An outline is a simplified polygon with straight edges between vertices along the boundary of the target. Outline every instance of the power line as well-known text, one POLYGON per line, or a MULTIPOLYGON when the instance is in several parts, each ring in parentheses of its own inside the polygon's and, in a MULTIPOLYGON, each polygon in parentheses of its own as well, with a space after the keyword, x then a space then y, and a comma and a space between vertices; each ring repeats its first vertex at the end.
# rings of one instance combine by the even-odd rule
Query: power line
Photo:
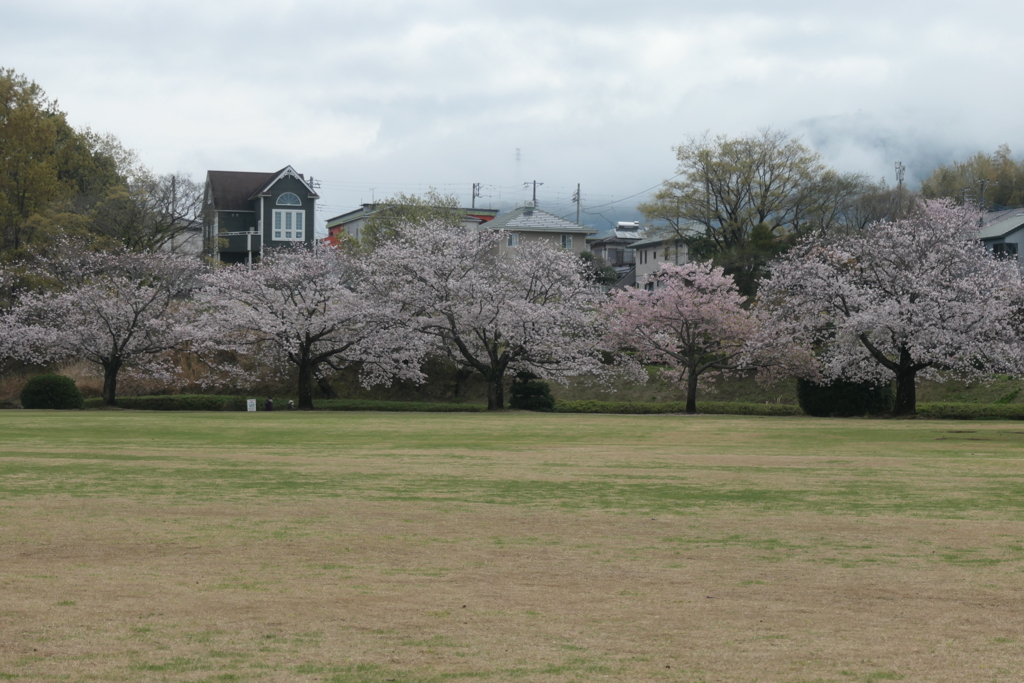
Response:
POLYGON ((682 175, 682 173, 679 173, 664 181, 650 188, 648 188, 635 194, 616 200, 595 206, 589 207, 587 208, 594 209, 613 205, 636 197, 647 193, 682 175))
MULTIPOLYGON (((519 201, 526 188, 533 189, 535 200, 540 199, 548 210, 559 213, 572 206, 572 210, 562 217, 568 219, 575 213, 578 222, 580 213, 590 216, 599 216, 606 221, 613 222, 605 213, 597 210, 608 208, 646 194, 679 177, 681 172, 656 185, 627 196, 617 198, 612 194, 588 193, 588 199, 609 199, 593 206, 585 206, 578 186, 549 186, 542 188, 543 183, 520 185, 505 185, 481 183, 458 182, 435 183, 369 182, 330 180, 319 179, 319 183, 341 192, 363 192, 368 191, 372 194, 378 189, 391 192, 412 191, 420 192, 429 189, 446 191, 450 188, 459 190, 456 194, 462 196, 467 187, 471 188, 470 204, 478 197, 502 201, 519 201)), ((348 206, 333 204, 320 204, 318 210, 339 211, 348 210, 348 206)))

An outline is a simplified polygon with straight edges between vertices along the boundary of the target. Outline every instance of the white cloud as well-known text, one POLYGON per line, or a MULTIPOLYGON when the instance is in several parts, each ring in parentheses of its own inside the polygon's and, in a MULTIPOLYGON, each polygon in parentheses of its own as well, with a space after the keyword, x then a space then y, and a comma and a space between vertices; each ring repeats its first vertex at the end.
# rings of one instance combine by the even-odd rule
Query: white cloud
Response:
POLYGON ((471 2, 196 1, 42 0, 8 8, 0 32, 5 65, 34 78, 59 100, 73 123, 116 133, 158 170, 184 169, 200 176, 208 167, 271 170, 289 163, 354 190, 324 197, 337 206, 356 203, 371 183, 418 186, 485 182, 513 195, 521 180, 537 177, 556 187, 574 188, 577 181, 603 194, 629 195, 673 173, 671 146, 700 131, 735 134, 771 125, 807 135, 835 165, 876 175, 891 167, 894 153, 922 164, 1006 142, 1024 152, 1017 116, 1023 96, 1007 80, 1007 57, 1015 53, 1023 9, 1015 4, 894 3, 871 0, 842 7, 800 0, 766 4, 750 2, 524 2, 511 5, 471 2))

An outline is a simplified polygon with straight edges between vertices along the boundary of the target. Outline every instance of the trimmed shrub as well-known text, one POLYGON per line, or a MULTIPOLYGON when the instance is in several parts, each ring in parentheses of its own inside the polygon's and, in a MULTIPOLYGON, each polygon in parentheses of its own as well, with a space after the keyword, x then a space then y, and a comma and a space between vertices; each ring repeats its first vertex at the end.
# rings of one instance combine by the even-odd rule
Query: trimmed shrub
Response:
POLYGON ((555 412, 555 399, 547 382, 542 381, 533 376, 518 378, 512 383, 510 391, 510 408, 514 409, 544 412, 555 412))
POLYGON ((818 417, 846 417, 870 415, 892 412, 895 400, 895 392, 892 383, 881 386, 869 383, 860 383, 837 380, 827 385, 821 385, 802 379, 797 382, 797 393, 799 404, 806 414, 818 417))
POLYGON ((29 409, 82 409, 84 401, 82 394, 72 379, 66 376, 49 373, 32 377, 25 386, 20 395, 20 400, 23 407, 29 409))

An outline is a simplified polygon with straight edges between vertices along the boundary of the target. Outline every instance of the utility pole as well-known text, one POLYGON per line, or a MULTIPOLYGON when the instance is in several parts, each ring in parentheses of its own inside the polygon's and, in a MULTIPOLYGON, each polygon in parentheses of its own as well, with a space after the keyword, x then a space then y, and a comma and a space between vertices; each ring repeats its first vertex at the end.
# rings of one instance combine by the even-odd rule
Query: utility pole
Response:
MULTIPOLYGON (((543 182, 538 183, 535 179, 532 183, 533 190, 532 193, 532 202, 535 208, 537 204, 536 193, 538 185, 543 185, 543 182)), ((524 188, 530 187, 531 182, 524 183, 524 188)))
POLYGON ((903 186, 905 174, 905 167, 901 161, 897 161, 895 164, 895 171, 897 182, 897 194, 896 217, 899 218, 902 214, 902 204, 903 186))
POLYGON ((576 223, 579 224, 580 218, 581 195, 580 192, 580 184, 578 183, 575 193, 573 195, 572 200, 576 205, 576 223))
POLYGON ((473 183, 472 187, 471 200, 471 208, 475 209, 475 199, 481 196, 480 194, 481 184, 479 183, 473 183))
POLYGON ((980 179, 979 182, 980 186, 979 205, 982 211, 986 210, 985 192, 990 185, 998 185, 999 181, 990 181, 986 179, 980 179))
POLYGON ((986 205, 985 196, 986 190, 989 185, 998 185, 999 181, 990 181, 986 179, 980 179, 979 182, 980 186, 979 207, 982 213, 978 220, 979 228, 984 222, 984 214, 986 211, 986 205))

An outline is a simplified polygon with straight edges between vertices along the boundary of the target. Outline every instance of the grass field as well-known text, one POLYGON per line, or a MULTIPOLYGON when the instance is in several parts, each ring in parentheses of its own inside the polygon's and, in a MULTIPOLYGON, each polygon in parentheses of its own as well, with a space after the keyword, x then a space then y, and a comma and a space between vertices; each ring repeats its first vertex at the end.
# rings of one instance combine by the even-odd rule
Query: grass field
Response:
POLYGON ((1024 426, 1010 422, 835 420, 792 418, 500 414, 36 412, 3 410, 0 414, 0 681, 684 681, 1018 681, 1024 679, 1024 426))

